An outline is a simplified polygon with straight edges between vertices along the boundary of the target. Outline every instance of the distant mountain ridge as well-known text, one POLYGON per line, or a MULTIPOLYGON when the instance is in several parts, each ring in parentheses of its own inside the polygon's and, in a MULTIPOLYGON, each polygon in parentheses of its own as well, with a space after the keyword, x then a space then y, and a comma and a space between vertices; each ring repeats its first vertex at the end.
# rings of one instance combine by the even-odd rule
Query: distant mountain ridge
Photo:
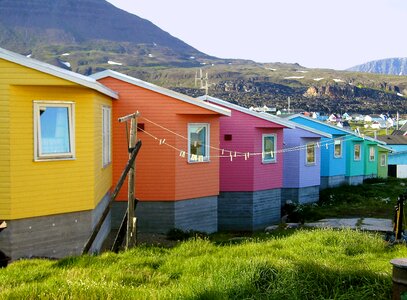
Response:
POLYGON ((391 75, 407 75, 407 58, 387 58, 389 59, 384 59, 372 61, 359 65, 353 67, 348 69, 348 71, 364 72, 391 75))
MULTIPOLYGON (((178 57, 183 56, 187 59, 192 56, 208 56, 167 33, 149 21, 127 12, 116 7, 104 0, 0 0, 0 46, 8 49, 21 52, 28 52, 45 44, 76 45, 93 42, 98 43, 105 41, 128 44, 134 49, 135 45, 145 45, 143 54, 148 55, 150 50, 159 47, 164 51, 171 51, 178 57)), ((126 52, 125 46, 121 51, 126 52)))
POLYGON ((148 21, 124 11, 103 0, 0 0, 0 47, 86 75, 107 69, 111 69, 193 96, 202 96, 203 90, 199 87, 204 83, 197 77, 202 67, 204 76, 208 72, 209 82, 209 94, 246 107, 265 105, 282 109, 287 108, 287 99, 290 98, 291 107, 309 111, 332 112, 359 112, 363 113, 386 112, 394 112, 407 113, 407 81, 404 76, 394 76, 320 69, 307 69, 297 64, 277 63, 258 63, 249 60, 216 58, 203 53, 171 35, 148 21))

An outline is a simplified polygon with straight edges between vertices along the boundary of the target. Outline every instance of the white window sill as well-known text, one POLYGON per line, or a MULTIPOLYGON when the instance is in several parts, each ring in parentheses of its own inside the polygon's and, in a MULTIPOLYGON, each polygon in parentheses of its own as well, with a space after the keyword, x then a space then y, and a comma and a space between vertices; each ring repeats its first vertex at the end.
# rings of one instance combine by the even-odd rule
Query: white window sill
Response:
POLYGON ((76 157, 62 157, 60 158, 54 157, 50 158, 40 158, 34 159, 34 162, 39 162, 56 161, 71 161, 76 160, 76 157))

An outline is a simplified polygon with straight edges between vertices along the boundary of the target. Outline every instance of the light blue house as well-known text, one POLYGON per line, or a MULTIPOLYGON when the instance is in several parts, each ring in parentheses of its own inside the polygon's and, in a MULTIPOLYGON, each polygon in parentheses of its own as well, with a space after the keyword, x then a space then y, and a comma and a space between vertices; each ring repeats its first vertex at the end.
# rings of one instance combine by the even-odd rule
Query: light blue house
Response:
POLYGON ((284 129, 284 167, 283 178, 282 201, 283 206, 289 200, 302 204, 315 202, 319 200, 321 160, 321 138, 331 139, 333 135, 296 123, 292 123, 296 125, 294 129, 284 129))
POLYGON ((338 186, 342 184, 347 184, 354 185, 363 183, 363 179, 377 177, 378 162, 377 145, 384 145, 386 143, 369 137, 363 137, 351 131, 301 115, 293 115, 287 118, 296 123, 304 125, 332 135, 332 139, 324 137, 321 140, 321 189, 338 186))
POLYGON ((320 147, 321 151, 320 184, 320 189, 322 189, 339 186, 346 183, 346 155, 345 146, 350 134, 349 132, 336 126, 301 115, 293 115, 287 118, 294 122, 320 131, 331 135, 331 138, 326 137, 322 137, 320 147))
POLYGON ((387 144, 389 148, 390 148, 394 151, 388 154, 388 175, 392 177, 403 178, 407 178, 407 136, 401 135, 388 135, 386 136, 378 136, 378 140, 379 139, 387 144))

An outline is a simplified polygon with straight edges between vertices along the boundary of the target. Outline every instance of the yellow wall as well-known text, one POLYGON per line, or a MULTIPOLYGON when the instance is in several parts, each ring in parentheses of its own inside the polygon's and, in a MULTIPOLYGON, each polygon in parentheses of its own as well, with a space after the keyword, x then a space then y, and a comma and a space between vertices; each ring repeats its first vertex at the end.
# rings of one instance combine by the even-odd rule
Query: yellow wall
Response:
POLYGON ((9 91, 8 86, 5 81, 8 80, 9 76, 4 70, 4 67, 0 59, 0 220, 5 216, 10 214, 10 160, 9 156, 10 152, 10 147, 9 132, 10 128, 9 121, 9 104, 8 100, 9 96, 9 91))
MULTIPOLYGON (((112 185, 112 164, 103 167, 102 156, 102 106, 112 106, 111 99, 97 93, 94 98, 94 125, 95 123, 94 138, 95 141, 94 146, 94 164, 95 168, 94 172, 95 184, 94 188, 95 190, 94 202, 93 203, 95 207, 98 204, 100 200, 107 192, 112 185)), ((111 119, 111 127, 115 120, 111 119)), ((112 144, 111 147, 112 150, 112 144)))
MULTIPOLYGON (((0 184, 0 202, 6 200, 4 205, 0 205, 0 219, 16 219, 93 209, 111 186, 111 168, 102 168, 102 123, 102 104, 112 105, 110 98, 92 90, 78 85, 65 80, 8 62, 0 60, 0 82, 7 85, 0 85, 0 93, 4 94, 4 89, 8 90, 9 100, 1 98, 0 103, 8 102, 10 116, 9 141, 9 170, 4 177, 5 183, 9 182, 9 189, 3 189, 0 184), (68 101, 75 102, 75 130, 76 160, 71 160, 34 162, 33 115, 33 100, 68 101)), ((7 130, 0 129, 0 136, 5 132, 7 138, 7 130)), ((0 148, 0 154, 6 153, 7 149, 0 148)), ((4 113, 1 107, 0 117, 4 113)), ((4 161, 0 160, 1 167, 4 161)))

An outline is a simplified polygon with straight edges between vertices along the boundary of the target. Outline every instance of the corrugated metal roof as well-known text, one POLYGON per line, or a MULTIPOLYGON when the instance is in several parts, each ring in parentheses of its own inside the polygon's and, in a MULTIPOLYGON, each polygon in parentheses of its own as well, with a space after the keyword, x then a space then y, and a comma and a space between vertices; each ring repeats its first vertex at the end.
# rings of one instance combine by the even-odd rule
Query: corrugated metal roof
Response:
POLYGON ((389 145, 407 145, 407 137, 402 135, 387 135, 385 136, 377 136, 377 139, 389 145))

